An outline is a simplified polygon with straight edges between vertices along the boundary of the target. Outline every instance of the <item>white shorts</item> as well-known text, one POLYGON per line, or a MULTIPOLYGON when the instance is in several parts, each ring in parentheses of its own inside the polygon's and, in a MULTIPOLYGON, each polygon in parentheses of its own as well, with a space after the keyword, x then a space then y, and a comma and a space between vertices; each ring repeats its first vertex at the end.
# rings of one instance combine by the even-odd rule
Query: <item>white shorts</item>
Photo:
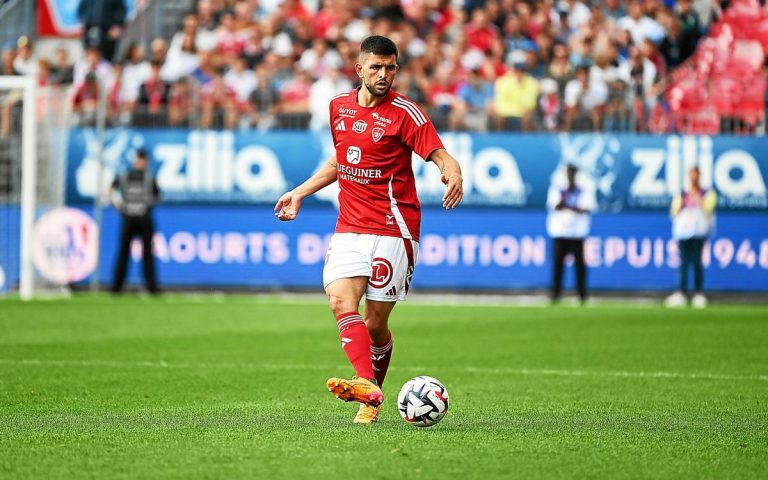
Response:
POLYGON ((323 272, 323 284, 325 288, 335 280, 360 276, 369 277, 366 293, 366 298, 374 301, 393 302, 406 298, 415 267, 419 243, 409 239, 369 234, 345 233, 335 233, 331 239, 325 261, 323 272))

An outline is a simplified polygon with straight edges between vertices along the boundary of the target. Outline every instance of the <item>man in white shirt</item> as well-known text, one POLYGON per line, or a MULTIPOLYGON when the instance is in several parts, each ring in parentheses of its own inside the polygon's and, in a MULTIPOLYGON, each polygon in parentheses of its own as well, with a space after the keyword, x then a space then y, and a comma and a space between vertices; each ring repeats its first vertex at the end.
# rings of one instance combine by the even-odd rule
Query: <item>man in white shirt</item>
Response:
POLYGON ((635 45, 641 45, 646 38, 659 39, 659 35, 663 36, 664 29, 659 23, 644 14, 641 0, 634 0, 629 5, 628 14, 618 20, 617 25, 620 30, 628 30, 635 45))
POLYGON ((562 189, 562 170, 555 173, 548 193, 547 204, 549 211, 547 219, 547 232, 553 240, 553 280, 551 293, 553 302, 559 301, 562 290, 562 277, 565 258, 569 255, 573 256, 576 269, 577 290, 582 304, 586 302, 587 297, 586 274, 586 265, 584 257, 584 240, 588 236, 591 225, 590 213, 596 206, 594 189, 588 188, 581 188, 577 185, 576 178, 578 171, 577 165, 567 163, 566 170, 567 185, 562 189))

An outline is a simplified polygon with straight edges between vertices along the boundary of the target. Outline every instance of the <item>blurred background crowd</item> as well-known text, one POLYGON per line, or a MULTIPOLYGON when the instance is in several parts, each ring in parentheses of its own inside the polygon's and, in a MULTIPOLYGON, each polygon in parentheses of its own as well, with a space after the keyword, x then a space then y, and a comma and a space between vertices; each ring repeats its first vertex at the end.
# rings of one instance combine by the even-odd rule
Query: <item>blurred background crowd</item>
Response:
MULTIPOLYGON (((32 39, 24 37, 3 49, 0 75, 36 73, 41 85, 72 86, 71 106, 81 124, 93 124, 100 98, 105 98, 109 124, 250 129, 321 129, 327 126, 329 98, 358 84, 354 69, 360 40, 371 34, 387 35, 397 43, 401 51, 395 89, 423 105, 439 129, 477 131, 577 131, 670 132, 679 128, 669 120, 669 76, 678 66, 690 64, 700 42, 728 6, 724 0, 560 0, 416 0, 363 2, 359 0, 197 0, 173 35, 123 45, 119 42, 126 11, 118 11, 123 0, 82 1, 79 13, 86 27, 83 54, 73 59, 63 47, 47 58, 36 55, 32 39), (97 25, 101 30, 88 30, 88 25, 97 25)), ((758 99, 764 113, 764 96, 758 99)))

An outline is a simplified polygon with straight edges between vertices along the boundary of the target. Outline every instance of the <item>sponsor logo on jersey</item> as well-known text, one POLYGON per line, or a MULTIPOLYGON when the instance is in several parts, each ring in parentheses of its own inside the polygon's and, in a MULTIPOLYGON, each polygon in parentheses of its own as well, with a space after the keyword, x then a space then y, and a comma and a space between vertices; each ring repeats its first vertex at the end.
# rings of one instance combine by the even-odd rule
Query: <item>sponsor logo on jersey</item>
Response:
POLYGON ((356 109, 352 109, 344 107, 339 107, 338 111, 340 116, 349 117, 354 117, 357 113, 356 109))
POLYGON ((349 164, 359 164, 362 156, 360 148, 355 146, 350 146, 347 150, 346 159, 349 164))
POLYGON ((383 128, 379 127, 374 127, 371 132, 373 141, 375 142, 379 142, 382 138, 385 132, 383 128))
POLYGON ((386 214, 386 225, 389 226, 394 226, 394 222, 395 218, 394 215, 386 214))
POLYGON ((389 284, 392 279, 393 273, 393 268, 391 263, 386 259, 381 257, 373 258, 372 265, 372 273, 368 283, 375 288, 382 288, 389 284))
POLYGON ((372 116, 375 120, 384 124, 390 125, 394 122, 392 120, 381 116, 381 115, 376 112, 372 112, 372 116))
POLYGON ((342 120, 336 125, 335 130, 338 131, 346 131, 344 120, 342 120))
POLYGON ((355 121, 352 128, 354 132, 358 133, 362 133, 366 130, 368 125, 365 121, 361 120, 356 120, 358 121, 355 121))

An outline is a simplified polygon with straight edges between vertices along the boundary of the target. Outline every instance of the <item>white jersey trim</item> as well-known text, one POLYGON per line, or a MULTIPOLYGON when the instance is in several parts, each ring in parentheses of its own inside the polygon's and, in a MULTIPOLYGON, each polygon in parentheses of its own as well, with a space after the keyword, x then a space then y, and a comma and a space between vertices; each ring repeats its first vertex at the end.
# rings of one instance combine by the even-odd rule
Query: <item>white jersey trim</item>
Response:
POLYGON ((392 102, 393 105, 400 108, 405 110, 411 117, 418 127, 422 126, 426 123, 426 119, 415 104, 404 100, 400 97, 396 97, 392 102))
POLYGON ((394 177, 390 177, 390 180, 388 186, 388 193, 390 200, 390 208, 400 230, 402 237, 406 239, 411 239, 413 238, 408 228, 404 218, 398 207, 397 202, 393 195, 392 184, 394 177))
POLYGON ((343 93, 335 95, 331 100, 335 100, 346 96, 350 94, 347 92, 348 93, 343 93))

